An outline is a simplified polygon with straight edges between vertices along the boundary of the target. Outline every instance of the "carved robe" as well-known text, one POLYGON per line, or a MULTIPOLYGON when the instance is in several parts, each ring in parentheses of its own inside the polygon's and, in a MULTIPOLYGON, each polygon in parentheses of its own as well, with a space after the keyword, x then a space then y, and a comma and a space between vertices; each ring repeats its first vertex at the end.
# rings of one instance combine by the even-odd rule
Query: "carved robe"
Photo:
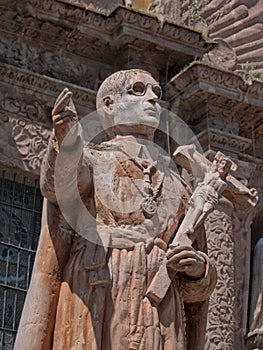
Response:
MULTIPOLYGON (((125 350, 129 349, 150 350, 170 350, 199 349, 203 348, 208 298, 215 286, 216 274, 205 255, 206 243, 204 232, 200 232, 194 247, 201 251, 207 262, 206 275, 199 279, 190 279, 182 274, 173 275, 170 271, 171 285, 163 300, 158 304, 146 297, 146 292, 153 278, 166 258, 166 249, 173 237, 184 214, 189 196, 187 187, 169 167, 169 161, 154 148, 149 151, 147 146, 140 144, 132 137, 117 137, 97 148, 84 148, 79 165, 78 188, 85 207, 90 216, 90 224, 87 233, 80 235, 76 227, 81 227, 81 221, 85 214, 79 210, 76 218, 74 230, 66 223, 57 204, 56 194, 54 190, 54 165, 58 152, 53 141, 50 145, 47 157, 42 169, 42 191, 47 200, 44 210, 42 230, 30 287, 27 297, 16 342, 15 350, 78 350, 125 350), (151 184, 158 210, 154 215, 149 215, 143 211, 142 204, 145 194, 145 175, 142 168, 156 161, 151 178, 151 184)), ((74 193, 65 193, 65 201, 71 201, 71 208, 74 208, 74 193)), ((67 156, 73 162, 76 157, 73 150, 69 150, 67 156)), ((65 169, 60 169, 62 174, 68 171, 70 161, 65 169)))

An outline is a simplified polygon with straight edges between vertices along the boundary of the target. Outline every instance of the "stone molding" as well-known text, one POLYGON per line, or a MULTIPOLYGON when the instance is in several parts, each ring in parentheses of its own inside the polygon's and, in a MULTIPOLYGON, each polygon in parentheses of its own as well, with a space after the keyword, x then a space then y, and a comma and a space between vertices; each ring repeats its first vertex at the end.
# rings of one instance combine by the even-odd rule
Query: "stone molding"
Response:
POLYGON ((263 81, 255 80, 249 83, 244 80, 240 74, 222 70, 216 67, 200 62, 194 62, 188 66, 188 67, 171 79, 165 88, 167 94, 167 98, 171 101, 180 96, 180 98, 185 99, 190 95, 195 94, 197 90, 201 89, 211 94, 218 94, 232 99, 259 107, 263 107, 262 94, 263 96, 263 81))
POLYGON ((175 70, 194 60, 195 57, 201 57, 214 47, 215 43, 204 38, 201 33, 192 29, 166 21, 160 21, 158 17, 121 6, 107 15, 81 5, 67 3, 63 1, 53 0, 31 0, 26 2, 19 0, 14 4, 10 3, 0 7, 0 29, 3 34, 0 41, 1 57, 2 61, 43 74, 68 81, 97 90, 97 85, 118 68, 125 69, 134 67, 149 70, 158 79, 160 74, 163 81, 167 82, 167 68, 169 71, 169 76, 173 76, 175 70), (63 72, 60 67, 65 67, 63 72))
POLYGON ((252 140, 247 138, 232 134, 221 131, 216 129, 209 128, 196 135, 204 150, 212 146, 214 150, 215 149, 219 149, 224 152, 225 150, 228 154, 230 153, 235 155, 245 151, 252 144, 252 140))
MULTIPOLYGON (((239 159, 245 162, 252 163, 255 165, 255 172, 258 172, 258 174, 262 174, 263 170, 263 159, 258 158, 247 154, 240 154, 239 159)), ((261 184, 262 182, 260 177, 258 177, 258 179, 260 183, 258 185, 262 186, 263 189, 263 184, 261 184)), ((253 185, 252 183, 252 187, 255 187, 254 183, 253 185)), ((254 176, 257 176, 255 173, 254 174, 254 176)))
MULTIPOLYGON (((96 91, 78 86, 64 81, 52 78, 24 69, 12 66, 4 63, 0 63, 1 84, 5 83, 6 84, 25 90, 31 91, 37 94, 44 95, 54 98, 61 92, 63 88, 68 87, 70 88, 74 95, 74 100, 78 104, 84 106, 87 108, 86 112, 93 111, 95 107, 96 95, 96 91)), ((48 104, 52 107, 54 101, 48 104)))
POLYGON ((218 137, 213 133, 214 142, 221 137, 220 131, 225 132, 227 129, 229 133, 229 141, 226 141, 230 146, 233 141, 234 151, 235 154, 240 148, 240 155, 243 151, 261 159, 262 155, 261 146, 263 137, 261 126, 263 122, 263 82, 256 80, 250 83, 246 83, 242 77, 236 73, 221 70, 216 67, 200 62, 195 62, 171 79, 165 88, 167 98, 170 103, 170 109, 180 117, 192 128, 195 133, 199 133, 214 123, 213 129, 218 129, 218 137), (232 134, 242 137, 240 145, 235 145, 232 134), (253 144, 248 142, 253 139, 253 144))
POLYGON ((121 32, 120 27, 128 26, 136 28, 140 32, 144 31, 149 34, 162 37, 162 41, 161 45, 169 47, 168 41, 177 42, 181 45, 183 44, 193 49, 198 56, 207 51, 215 45, 212 42, 204 38, 201 33, 180 25, 173 24, 167 21, 161 23, 156 16, 149 15, 139 11, 120 6, 108 15, 101 14, 95 10, 81 6, 67 3, 63 1, 45 0, 29 0, 24 10, 30 9, 31 16, 44 19, 48 18, 50 22, 59 22, 59 19, 63 18, 63 24, 74 29, 77 22, 79 31, 83 32, 85 28, 96 30, 96 33, 103 33, 103 38, 109 41, 115 40, 121 32))

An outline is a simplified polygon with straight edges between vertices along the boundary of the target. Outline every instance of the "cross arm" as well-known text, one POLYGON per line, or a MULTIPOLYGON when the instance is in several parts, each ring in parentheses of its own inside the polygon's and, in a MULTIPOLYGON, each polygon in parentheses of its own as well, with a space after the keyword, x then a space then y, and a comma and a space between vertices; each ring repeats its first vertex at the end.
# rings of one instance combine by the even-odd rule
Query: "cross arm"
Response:
MULTIPOLYGON (((173 159, 175 163, 185 169, 196 178, 203 180, 204 176, 212 167, 212 163, 200 153, 196 149, 195 145, 192 144, 178 147, 173 155, 173 159)), ((226 185, 222 193, 222 195, 236 205, 242 210, 247 211, 253 208, 256 204, 258 200, 258 195, 256 189, 247 187, 239 181, 232 175, 228 174, 225 179, 226 185)), ((237 165, 231 161, 232 165, 230 170, 234 172, 237 168, 237 165)), ((220 152, 218 152, 216 156, 223 157, 230 160, 220 152)))

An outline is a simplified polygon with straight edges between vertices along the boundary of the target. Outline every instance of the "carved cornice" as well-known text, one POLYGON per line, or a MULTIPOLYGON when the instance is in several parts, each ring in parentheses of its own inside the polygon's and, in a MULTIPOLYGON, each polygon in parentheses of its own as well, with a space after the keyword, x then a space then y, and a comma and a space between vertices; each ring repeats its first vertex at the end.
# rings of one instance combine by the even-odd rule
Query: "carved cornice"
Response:
MULTIPOLYGON (((24 91, 30 91, 41 96, 52 97, 51 106, 54 101, 53 99, 67 86, 73 92, 74 96, 74 101, 81 106, 86 107, 86 113, 95 110, 96 92, 89 89, 83 88, 73 84, 38 74, 25 69, 18 68, 4 63, 0 63, 0 69, 1 81, 0 86, 4 83, 11 86, 15 86, 17 90, 18 88, 22 89, 24 91)), ((36 120, 38 122, 42 122, 44 121, 36 120)), ((3 105, 1 109, 4 109, 3 105)))
POLYGON ((243 152, 252 144, 252 140, 236 135, 224 132, 216 129, 209 128, 196 135, 200 143, 205 150, 211 146, 216 149, 219 149, 223 151, 227 151, 227 153, 236 154, 240 154, 238 153, 243 152))
POLYGON ((240 159, 245 161, 247 162, 254 163, 256 166, 256 170, 260 172, 262 172, 263 170, 263 159, 258 158, 250 155, 245 154, 241 154, 240 157, 240 159))
POLYGON ((39 18, 48 16, 51 21, 56 19, 56 23, 61 18, 63 18, 63 23, 73 27, 77 23, 79 28, 86 27, 95 30, 104 34, 103 38, 107 38, 109 41, 116 40, 119 35, 121 35, 120 27, 130 27, 138 30, 138 34, 144 32, 150 34, 153 38, 149 39, 154 41, 154 36, 161 36, 163 40, 159 44, 170 47, 169 41, 176 42, 181 46, 183 44, 195 50, 199 57, 201 53, 209 51, 214 45, 212 42, 202 36, 201 32, 179 25, 173 24, 167 21, 162 23, 154 16, 120 6, 111 13, 107 15, 102 14, 92 9, 85 9, 76 5, 65 3, 64 1, 44 0, 30 0, 26 3, 32 4, 32 13, 39 18))
POLYGON ((263 107, 263 102, 262 98, 263 92, 263 82, 256 80, 250 83, 246 83, 242 76, 236 73, 219 69, 219 68, 211 66, 201 62, 194 62, 185 69, 170 80, 165 89, 167 94, 167 98, 172 101, 180 96, 180 98, 185 99, 194 94, 200 89, 209 93, 227 97, 232 99, 259 107, 263 107))
POLYGON ((170 66, 177 67, 183 65, 197 57, 201 57, 212 48, 215 44, 202 36, 201 32, 196 31, 183 26, 174 24, 167 21, 161 22, 157 17, 120 6, 111 13, 106 15, 81 5, 71 4, 57 0, 30 0, 26 2, 21 0, 14 3, 7 4, 3 7, 0 26, 2 32, 11 34, 19 41, 32 40, 33 46, 42 43, 49 48, 59 48, 82 57, 92 57, 95 61, 99 60, 113 64, 123 56, 128 57, 122 50, 128 45, 132 45, 142 50, 147 49, 148 53, 144 60, 154 60, 165 67, 168 60, 170 66))
POLYGON ((202 62, 195 62, 171 79, 165 88, 166 96, 170 102, 171 110, 180 115, 189 115, 187 122, 191 125, 197 125, 201 120, 205 116, 213 118, 216 114, 227 123, 233 123, 234 130, 238 124, 239 136, 256 140, 260 137, 261 130, 260 126, 263 122, 263 82, 256 80, 246 84, 241 75, 232 72, 221 70, 216 67, 210 66, 202 62))
POLYGON ((89 2, 89 4, 87 0, 59 0, 62 2, 66 4, 74 5, 81 8, 86 9, 92 9, 98 12, 98 13, 107 14, 111 13, 111 12, 119 6, 123 4, 123 0, 110 0, 112 1, 106 0, 101 0, 93 2, 89 2))

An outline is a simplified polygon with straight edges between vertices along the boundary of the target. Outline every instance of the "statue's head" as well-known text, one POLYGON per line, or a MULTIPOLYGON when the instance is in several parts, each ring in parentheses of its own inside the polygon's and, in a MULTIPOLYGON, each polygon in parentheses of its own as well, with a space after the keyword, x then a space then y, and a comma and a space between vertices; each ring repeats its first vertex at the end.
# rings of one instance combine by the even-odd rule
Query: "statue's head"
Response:
POLYGON ((214 157, 213 166, 220 175, 220 177, 224 179, 229 173, 231 171, 236 171, 237 167, 235 163, 228 157, 219 151, 218 151, 214 157))
POLYGON ((107 130, 110 135, 119 134, 136 134, 149 136, 155 131, 159 124, 161 108, 158 101, 161 97, 161 87, 149 72, 137 69, 132 69, 117 72, 106 78, 98 90, 96 104, 97 110, 100 116, 103 127, 107 130))

